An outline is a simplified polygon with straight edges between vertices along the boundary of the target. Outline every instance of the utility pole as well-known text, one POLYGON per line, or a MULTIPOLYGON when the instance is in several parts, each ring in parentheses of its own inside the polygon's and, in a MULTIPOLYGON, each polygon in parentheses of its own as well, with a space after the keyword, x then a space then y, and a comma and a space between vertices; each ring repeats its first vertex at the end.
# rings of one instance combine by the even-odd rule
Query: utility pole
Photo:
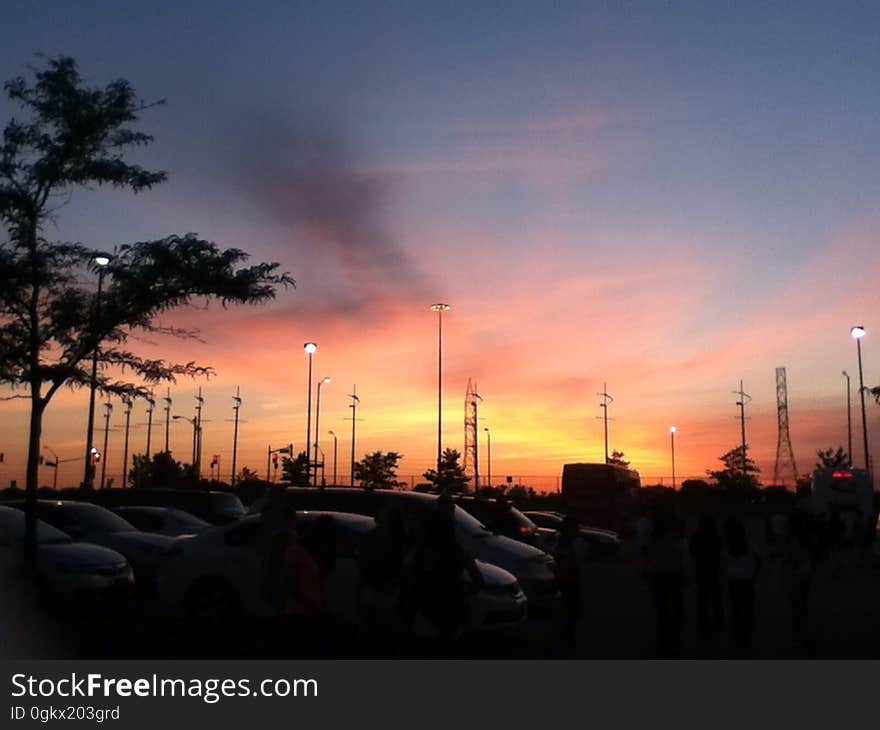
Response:
POLYGON ((146 399, 148 407, 146 411, 147 415, 147 432, 145 456, 148 461, 150 457, 151 447, 151 435, 153 414, 155 406, 155 400, 152 394, 146 399))
POLYGON ((194 463, 197 481, 200 481, 201 471, 202 439, 202 417, 201 419, 204 398, 202 396, 202 387, 200 386, 198 391, 198 395, 194 397, 196 401, 194 431, 195 435, 194 440, 194 463))
POLYGON ((609 419, 608 414, 608 405, 615 400, 611 395, 607 393, 607 383, 603 383, 603 390, 601 393, 597 393, 603 400, 598 406, 603 409, 603 414, 602 418, 604 427, 604 449, 605 463, 609 464, 609 450, 608 427, 608 423, 609 419))
POLYGON ((333 487, 338 486, 337 481, 337 452, 338 440, 336 435, 334 431, 330 430, 327 434, 332 436, 334 441, 333 474, 333 487))
POLYGON ((743 387, 743 382, 741 379, 739 390, 733 392, 741 398, 735 403, 740 409, 741 435, 742 463, 742 472, 744 481, 747 477, 747 450, 745 424, 745 406, 753 399, 750 395, 744 392, 743 387))

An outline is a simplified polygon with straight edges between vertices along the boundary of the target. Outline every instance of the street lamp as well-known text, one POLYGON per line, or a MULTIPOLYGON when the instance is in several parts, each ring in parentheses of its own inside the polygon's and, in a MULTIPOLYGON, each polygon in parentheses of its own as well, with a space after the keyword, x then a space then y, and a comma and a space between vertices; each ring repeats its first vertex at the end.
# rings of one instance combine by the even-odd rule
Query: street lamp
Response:
POLYGON ((851 336, 856 340, 857 346, 859 374, 859 389, 861 408, 863 439, 863 444, 865 467, 866 472, 870 474, 870 467, 865 402, 865 391, 863 379, 863 374, 861 350, 861 340, 865 335, 865 330, 862 325, 851 327, 851 336))
POLYGON ((97 332, 100 317, 103 282, 111 257, 105 254, 98 254, 93 259, 93 264, 97 267, 98 275, 98 284, 92 320, 92 325, 95 331, 95 335, 90 382, 89 410, 88 415, 83 486, 87 489, 92 489, 94 481, 94 467, 92 459, 94 432, 95 398, 97 387, 97 372, 100 338, 97 332))
POLYGON ((849 466, 852 467, 852 461, 853 457, 852 452, 852 435, 851 412, 851 378, 845 369, 842 374, 846 379, 847 416, 848 451, 847 451, 849 463, 849 466))
POLYGON ((193 429, 192 463, 193 470, 196 468, 197 452, 199 421, 195 418, 190 418, 180 415, 175 415, 171 418, 175 420, 183 420, 192 425, 193 429))
POLYGON ((317 466, 318 462, 319 438, 320 399, 321 397, 321 388, 323 384, 332 382, 330 377, 323 377, 318 383, 317 389, 316 412, 315 440, 314 441, 314 486, 317 487, 318 479, 318 470, 317 466))
MULTIPOLYGON (((313 342, 306 342, 303 346, 304 351, 308 356, 308 385, 307 408, 307 431, 304 443, 307 457, 307 463, 310 461, 308 457, 309 451, 309 444, 311 440, 311 409, 312 387, 312 362, 313 356, 317 349, 317 344, 313 342)), ((311 470, 311 463, 308 468, 311 470)), ((293 454, 290 458, 293 459, 293 454)))
POLYGON ((442 313, 451 309, 450 305, 443 303, 431 304, 431 310, 436 311, 438 315, 438 402, 437 435, 437 473, 439 479, 442 455, 442 313))
POLYGON ((489 489, 491 489, 491 433, 489 428, 485 427, 483 430, 487 435, 487 484, 489 489))
POLYGON ((113 408, 112 403, 108 402, 104 403, 105 413, 104 438, 103 445, 103 452, 100 488, 104 489, 106 485, 106 471, 108 447, 109 425, 110 415, 113 408))
POLYGON ((677 429, 675 425, 669 427, 671 442, 671 452, 672 474, 672 485, 673 491, 676 487, 675 466, 675 436, 677 429))
POLYGON ((336 435, 334 431, 330 430, 327 434, 333 436, 334 445, 333 472, 333 486, 337 486, 337 452, 338 440, 336 435))

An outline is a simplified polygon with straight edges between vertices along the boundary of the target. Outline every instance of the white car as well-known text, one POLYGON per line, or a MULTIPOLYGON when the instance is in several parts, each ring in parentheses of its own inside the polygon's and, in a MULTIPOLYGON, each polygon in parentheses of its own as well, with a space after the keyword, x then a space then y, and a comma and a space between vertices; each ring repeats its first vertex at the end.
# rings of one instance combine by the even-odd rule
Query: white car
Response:
MULTIPOLYGON (((158 581, 158 597, 166 606, 184 610, 201 623, 233 621, 242 614, 259 618, 270 618, 275 610, 265 599, 261 584, 262 574, 258 549, 262 536, 263 527, 259 515, 251 515, 234 524, 215 527, 194 537, 178 539, 174 548, 163 562, 158 581)), ((339 619, 352 624, 358 621, 360 584, 358 553, 360 539, 376 526, 373 518, 361 515, 323 511, 296 512, 297 526, 324 515, 331 517, 336 528, 337 544, 335 567, 328 590, 330 612, 339 619)), ((477 561, 477 566, 483 578, 483 587, 472 596, 469 614, 471 631, 487 631, 514 627, 526 620, 527 600, 515 577, 501 568, 477 561)))
MULTIPOLYGON (((70 595, 120 589, 127 590, 133 585, 133 572, 125 557, 113 550, 95 545, 73 541, 71 537, 41 520, 37 520, 37 540, 36 569, 41 586, 54 595, 70 595)), ((20 565, 23 558, 23 544, 25 528, 25 512, 0 505, 0 556, 8 566, 20 565)))

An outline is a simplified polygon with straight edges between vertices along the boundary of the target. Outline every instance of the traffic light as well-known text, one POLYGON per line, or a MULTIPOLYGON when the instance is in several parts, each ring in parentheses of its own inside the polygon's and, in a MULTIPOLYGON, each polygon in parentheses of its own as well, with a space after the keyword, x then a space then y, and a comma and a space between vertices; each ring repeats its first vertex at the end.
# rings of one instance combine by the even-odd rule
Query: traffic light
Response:
POLYGON ((211 468, 217 467, 219 463, 220 458, 219 454, 214 454, 212 458, 211 465, 210 463, 211 468))
POLYGON ((100 460, 100 454, 96 448, 92 446, 91 453, 91 462, 93 466, 97 464, 100 460))
POLYGON ((44 457, 45 456, 41 455, 39 457, 39 465, 43 465, 44 463, 44 457))
POLYGON ((276 471, 277 470, 278 466, 278 454, 277 452, 272 454, 272 459, 273 467, 276 471))

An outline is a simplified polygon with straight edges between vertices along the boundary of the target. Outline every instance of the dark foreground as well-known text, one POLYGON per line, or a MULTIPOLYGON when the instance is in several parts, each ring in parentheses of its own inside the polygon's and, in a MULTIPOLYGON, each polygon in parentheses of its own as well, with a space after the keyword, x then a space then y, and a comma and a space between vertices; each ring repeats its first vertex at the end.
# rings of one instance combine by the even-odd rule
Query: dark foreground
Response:
MULTIPOLYGON (((0 596, 0 615, 4 616, 0 654, 4 658, 289 658, 438 657, 485 658, 651 658, 660 657, 652 596, 642 576, 633 549, 629 545, 616 561, 589 564, 584 574, 584 608, 574 644, 562 639, 553 609, 531 616, 521 628, 501 634, 464 638, 452 646, 408 639, 393 642, 377 639, 376 633, 335 626, 314 626, 304 630, 286 631, 274 625, 254 623, 210 629, 162 615, 154 601, 143 599, 101 603, 78 613, 49 609, 21 591, 4 590, 0 596)), ((693 584, 685 587, 685 624, 679 656, 691 658, 710 657, 797 658, 880 658, 880 552, 834 556, 818 564, 809 601, 808 627, 804 641, 797 640, 792 632, 785 569, 766 554, 757 585, 757 620, 752 643, 744 652, 732 645, 727 627, 714 642, 699 640, 693 584)))

